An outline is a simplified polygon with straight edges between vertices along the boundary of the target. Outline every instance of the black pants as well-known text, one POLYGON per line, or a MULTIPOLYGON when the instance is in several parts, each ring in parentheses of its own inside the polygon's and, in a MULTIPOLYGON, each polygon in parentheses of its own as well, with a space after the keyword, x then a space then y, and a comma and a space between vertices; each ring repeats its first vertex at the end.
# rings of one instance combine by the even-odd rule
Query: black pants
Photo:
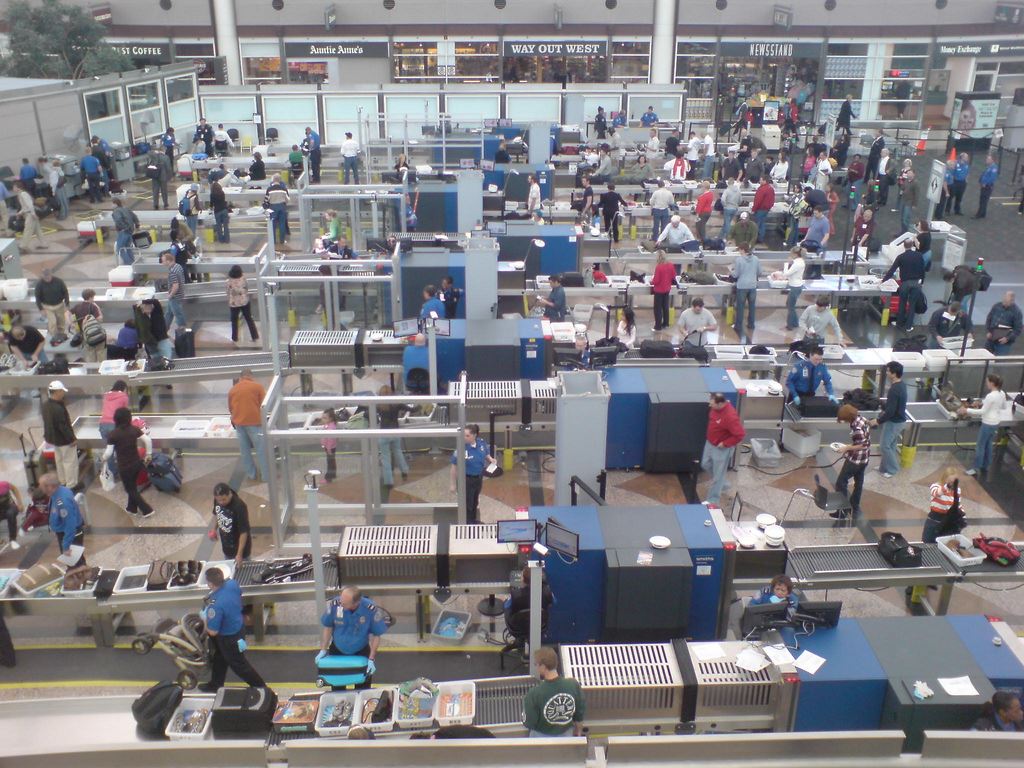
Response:
POLYGON ((128 498, 126 509, 129 513, 134 514, 138 512, 149 514, 153 511, 152 507, 143 499, 137 485, 138 474, 143 468, 141 464, 134 464, 127 467, 118 466, 118 470, 122 484, 127 494, 128 498))
POLYGON ((230 307, 230 317, 232 337, 233 342, 238 342, 238 322, 239 314, 241 314, 247 324, 252 341, 256 341, 259 337, 256 325, 252 317, 251 304, 247 304, 240 307, 230 307))
POLYGON ((213 637, 212 674, 209 686, 218 688, 223 687, 228 667, 245 683, 253 687, 266 687, 263 679, 250 664, 243 652, 238 649, 238 641, 243 638, 244 632, 240 632, 230 635, 217 635, 213 637))
MULTIPOLYGON (((79 528, 72 541, 72 545, 84 546, 84 531, 79 528)), ((59 553, 63 554, 65 550, 63 543, 63 533, 55 533, 59 553)), ((83 551, 83 553, 79 560, 70 567, 76 567, 86 565, 86 559, 83 551)))
POLYGON ((159 200, 162 194, 164 208, 168 208, 168 193, 167 182, 157 179, 151 179, 152 194, 153 200, 153 205, 154 209, 159 209, 159 200))
POLYGON ((0 666, 13 668, 16 664, 15 648, 2 612, 0 612, 0 666))
POLYGON ((309 156, 311 183, 320 183, 321 154, 321 150, 317 149, 310 151, 309 156))
POLYGON ((976 216, 979 218, 984 218, 987 213, 987 206, 993 191, 993 186, 982 185, 980 188, 979 207, 976 216))
MULTIPOLYGON (((951 201, 953 204, 953 210, 955 214, 962 214, 961 207, 963 196, 966 190, 966 181, 958 181, 954 180, 951 186, 951 201)), ((949 212, 950 201, 947 201, 947 205, 946 212, 949 212)))
POLYGON ((937 205, 933 215, 933 220, 943 220, 943 216, 948 213, 948 208, 950 197, 943 188, 938 205, 937 205))
POLYGON ((670 291, 665 293, 654 293, 654 326, 655 330, 660 330, 669 326, 669 319, 670 291))
POLYGON ((703 214, 697 217, 696 227, 697 233, 700 240, 702 243, 706 238, 706 224, 710 218, 710 214, 703 214))
POLYGON ((329 449, 325 448, 326 464, 326 468, 327 470, 324 478, 327 482, 334 480, 337 475, 336 448, 329 449))
POLYGON ((854 483, 853 492, 848 497, 852 506, 854 514, 859 513, 861 497, 863 489, 864 475, 867 467, 867 463, 858 465, 853 463, 849 460, 845 460, 836 481, 836 490, 846 495, 849 480, 852 479, 854 483))
POLYGON ((612 235, 612 238, 615 243, 619 243, 619 218, 616 211, 602 210, 602 215, 606 231, 612 235))
POLYGON ((4 501, 0 501, 0 516, 6 519, 9 541, 14 542, 17 536, 17 519, 18 509, 9 496, 4 501))
POLYGON ((479 499, 482 488, 482 476, 476 476, 466 475, 466 499, 467 523, 479 523, 479 499))
MULTIPOLYGON (((344 653, 336 646, 332 640, 328 650, 328 655, 362 656, 368 659, 370 654, 369 644, 355 653, 344 653)), ((365 681, 360 684, 351 687, 357 690, 369 689, 372 685, 372 675, 367 675, 365 681)))
POLYGON ((888 174, 882 174, 878 176, 879 194, 878 199, 879 205, 886 205, 888 201, 888 196, 890 184, 888 174))
POLYGON ((898 308, 896 320, 897 326, 901 329, 906 329, 911 327, 916 313, 914 307, 915 295, 920 289, 921 282, 916 280, 911 280, 902 282, 897 290, 898 302, 898 308))

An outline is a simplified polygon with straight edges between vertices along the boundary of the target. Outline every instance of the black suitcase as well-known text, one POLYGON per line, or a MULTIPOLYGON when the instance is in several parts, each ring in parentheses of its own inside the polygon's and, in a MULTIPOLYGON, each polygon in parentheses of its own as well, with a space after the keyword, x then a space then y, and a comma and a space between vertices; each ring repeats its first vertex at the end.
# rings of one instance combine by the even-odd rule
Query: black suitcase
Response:
POLYGON ((272 720, 278 701, 276 694, 269 688, 248 688, 222 688, 217 692, 211 715, 211 727, 215 737, 222 738, 227 735, 267 734, 272 726, 272 720))
POLYGON ((835 418, 838 411, 839 406, 826 397, 818 396, 810 396, 808 397, 801 397, 801 402, 799 408, 801 413, 804 418, 835 418))
POLYGON ((585 285, 584 278, 582 274, 578 272, 566 272, 561 275, 562 279, 561 284, 563 288, 583 288, 585 285))
POLYGON ((670 341, 658 340, 652 340, 643 340, 640 345, 640 354, 641 358, 671 358, 675 357, 675 349, 670 341))
POLYGON ((175 354, 176 358, 190 358, 195 357, 195 339, 193 329, 177 329, 174 342, 175 354))
POLYGON ((146 231, 142 231, 133 233, 132 238, 134 247, 139 248, 147 248, 151 246, 153 242, 150 233, 146 231))

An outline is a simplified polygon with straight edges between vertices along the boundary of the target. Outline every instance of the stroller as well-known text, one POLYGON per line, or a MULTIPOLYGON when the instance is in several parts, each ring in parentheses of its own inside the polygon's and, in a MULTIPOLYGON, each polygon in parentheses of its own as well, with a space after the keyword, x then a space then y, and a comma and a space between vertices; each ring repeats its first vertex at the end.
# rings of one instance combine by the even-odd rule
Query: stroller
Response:
POLYGON ((208 682, 210 678, 212 653, 209 638, 206 634, 203 620, 198 613, 188 613, 177 623, 172 619, 164 619, 157 623, 152 633, 141 634, 132 641, 132 648, 138 655, 146 655, 156 647, 172 658, 179 671, 176 681, 184 690, 194 689, 201 682, 208 682))

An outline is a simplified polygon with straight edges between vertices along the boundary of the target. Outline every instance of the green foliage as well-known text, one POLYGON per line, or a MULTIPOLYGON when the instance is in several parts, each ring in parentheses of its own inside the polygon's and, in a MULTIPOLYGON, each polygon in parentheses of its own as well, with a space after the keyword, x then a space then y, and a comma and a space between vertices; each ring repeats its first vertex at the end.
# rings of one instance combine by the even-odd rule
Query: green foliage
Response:
POLYGON ((76 79, 132 69, 132 61, 105 41, 105 28, 94 20, 87 10, 55 0, 44 0, 36 6, 27 0, 10 0, 6 15, 9 32, 9 54, 0 59, 0 73, 14 77, 64 79, 76 79))

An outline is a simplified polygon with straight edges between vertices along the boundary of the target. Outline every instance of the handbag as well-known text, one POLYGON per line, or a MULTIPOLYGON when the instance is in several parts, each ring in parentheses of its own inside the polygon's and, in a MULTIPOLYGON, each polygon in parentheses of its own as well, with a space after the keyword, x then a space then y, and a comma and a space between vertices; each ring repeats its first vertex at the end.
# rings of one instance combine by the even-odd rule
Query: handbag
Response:
POLYGON ((175 564, 162 559, 159 559, 152 562, 147 577, 147 591, 157 591, 166 589, 171 579, 176 575, 177 571, 175 564))
POLYGON ((102 490, 106 492, 110 492, 114 490, 116 484, 108 462, 106 461, 101 461, 99 476, 101 484, 102 490))
POLYGON ((919 567, 922 562, 922 554, 920 548, 911 545, 901 533, 888 531, 882 533, 878 545, 878 550, 881 556, 894 567, 898 568, 919 567))

